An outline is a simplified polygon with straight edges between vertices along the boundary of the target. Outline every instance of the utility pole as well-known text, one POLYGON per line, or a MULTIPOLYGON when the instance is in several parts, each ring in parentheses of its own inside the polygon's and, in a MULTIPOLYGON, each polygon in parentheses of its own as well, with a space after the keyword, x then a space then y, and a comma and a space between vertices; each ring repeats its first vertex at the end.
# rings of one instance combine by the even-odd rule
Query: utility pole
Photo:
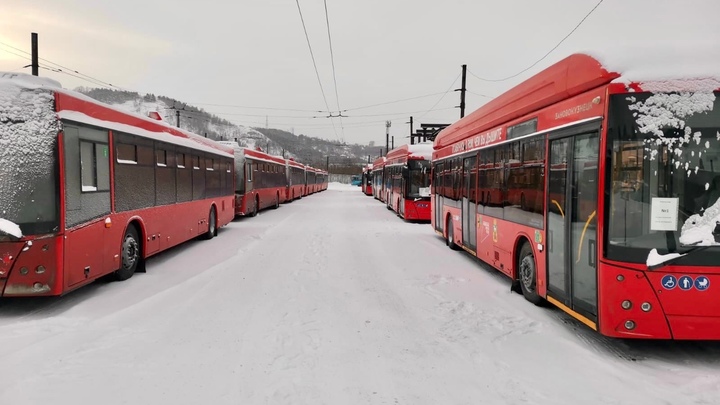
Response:
POLYGON ((32 76, 39 76, 38 49, 38 33, 31 33, 31 58, 32 76))
POLYGON ((413 129, 413 118, 411 115, 409 123, 410 125, 410 144, 412 145, 414 144, 413 129))
POLYGON ((176 110, 176 125, 179 129, 180 127, 180 111, 178 110, 176 110))
POLYGON ((391 139, 391 148, 394 149, 394 136, 392 136, 391 139))
POLYGON ((386 155, 389 150, 388 148, 389 146, 389 129, 391 126, 391 121, 387 120, 389 121, 386 121, 386 153, 385 151, 386 155))
POLYGON ((463 118, 465 115, 465 104, 466 82, 466 75, 467 65, 463 63, 462 68, 462 82, 460 92, 461 90, 460 112, 460 118, 463 118))
POLYGON ((371 157, 372 156, 368 155, 368 159, 367 163, 370 164, 371 162, 371 157))
POLYGON ((326 156, 326 170, 328 173, 329 175, 329 156, 330 155, 326 156))

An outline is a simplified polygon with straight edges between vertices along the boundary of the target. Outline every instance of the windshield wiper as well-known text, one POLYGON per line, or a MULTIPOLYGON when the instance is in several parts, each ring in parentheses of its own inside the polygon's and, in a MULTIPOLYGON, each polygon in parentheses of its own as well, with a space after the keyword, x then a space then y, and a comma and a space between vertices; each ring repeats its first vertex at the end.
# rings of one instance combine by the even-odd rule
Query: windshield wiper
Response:
POLYGON ((659 269, 676 262, 680 259, 694 253, 708 249, 715 245, 705 245, 703 246, 699 246, 693 247, 683 253, 675 252, 670 252, 667 254, 672 254, 674 253, 679 255, 666 260, 662 262, 647 266, 647 270, 655 270, 659 269))

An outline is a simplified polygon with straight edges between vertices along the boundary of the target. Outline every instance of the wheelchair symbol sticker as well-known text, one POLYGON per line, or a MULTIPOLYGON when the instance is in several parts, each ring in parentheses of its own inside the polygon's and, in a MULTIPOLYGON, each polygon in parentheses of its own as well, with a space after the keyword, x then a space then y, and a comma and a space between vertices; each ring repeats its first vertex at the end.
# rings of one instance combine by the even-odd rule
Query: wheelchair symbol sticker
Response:
POLYGON ((674 289, 677 285, 677 279, 672 275, 666 275, 662 278, 661 283, 664 288, 669 290, 674 289))
POLYGON ((695 288, 700 291, 704 291, 708 289, 710 284, 709 279, 705 276, 698 276, 695 280, 695 288))

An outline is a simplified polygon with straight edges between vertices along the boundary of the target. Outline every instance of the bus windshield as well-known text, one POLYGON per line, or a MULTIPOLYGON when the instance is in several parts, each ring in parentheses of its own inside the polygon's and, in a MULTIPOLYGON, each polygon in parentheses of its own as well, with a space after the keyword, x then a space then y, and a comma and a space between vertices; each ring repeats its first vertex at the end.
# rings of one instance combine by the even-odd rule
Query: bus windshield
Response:
POLYGON ((59 232, 58 194, 57 183, 57 136, 59 129, 59 124, 55 117, 53 94, 47 90, 20 88, 4 82, 0 87, 0 105, 13 106, 4 110, 0 122, 0 217, 19 225, 23 235, 39 235, 59 232))
POLYGON ((408 198, 425 198, 430 196, 430 162, 423 160, 408 160, 408 167, 409 171, 408 176, 408 198))
POLYGON ((717 265, 720 261, 720 104, 717 93, 635 93, 610 96, 607 154, 609 163, 606 174, 606 256, 610 259, 644 263, 653 248, 660 254, 687 252, 696 246, 710 246, 700 255, 689 255, 674 261, 679 265, 717 265))

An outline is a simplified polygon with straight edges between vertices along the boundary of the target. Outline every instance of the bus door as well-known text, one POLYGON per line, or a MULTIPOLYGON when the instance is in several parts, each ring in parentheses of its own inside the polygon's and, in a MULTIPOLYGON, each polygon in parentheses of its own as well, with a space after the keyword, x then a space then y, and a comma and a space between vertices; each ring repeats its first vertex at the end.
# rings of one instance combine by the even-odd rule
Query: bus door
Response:
POLYGON ((477 156, 465 158, 463 164, 463 171, 462 214, 462 227, 463 245, 469 248, 474 252, 476 251, 476 205, 475 192, 476 168, 477 156))
POLYGON ((444 230, 443 216, 444 194, 444 187, 443 180, 444 182, 443 168, 446 163, 442 162, 434 166, 433 175, 433 186, 435 191, 434 196, 434 214, 435 230, 442 233, 444 230))
POLYGON ((548 167, 549 179, 546 206, 547 230, 547 273, 548 297, 550 301, 554 300, 593 321, 597 321, 597 207, 599 132, 595 123, 595 129, 588 128, 550 135, 548 167))
MULTIPOLYGON (((64 186, 65 200, 64 275, 64 287, 69 287, 106 273, 113 267, 117 268, 120 262, 114 258, 119 256, 123 241, 119 237, 115 238, 121 231, 114 232, 121 224, 113 225, 109 215, 111 211, 109 137, 108 132, 88 127, 65 124, 63 131, 63 149, 65 164, 65 179, 64 186)), ((149 152, 152 160, 152 146, 149 152)))

